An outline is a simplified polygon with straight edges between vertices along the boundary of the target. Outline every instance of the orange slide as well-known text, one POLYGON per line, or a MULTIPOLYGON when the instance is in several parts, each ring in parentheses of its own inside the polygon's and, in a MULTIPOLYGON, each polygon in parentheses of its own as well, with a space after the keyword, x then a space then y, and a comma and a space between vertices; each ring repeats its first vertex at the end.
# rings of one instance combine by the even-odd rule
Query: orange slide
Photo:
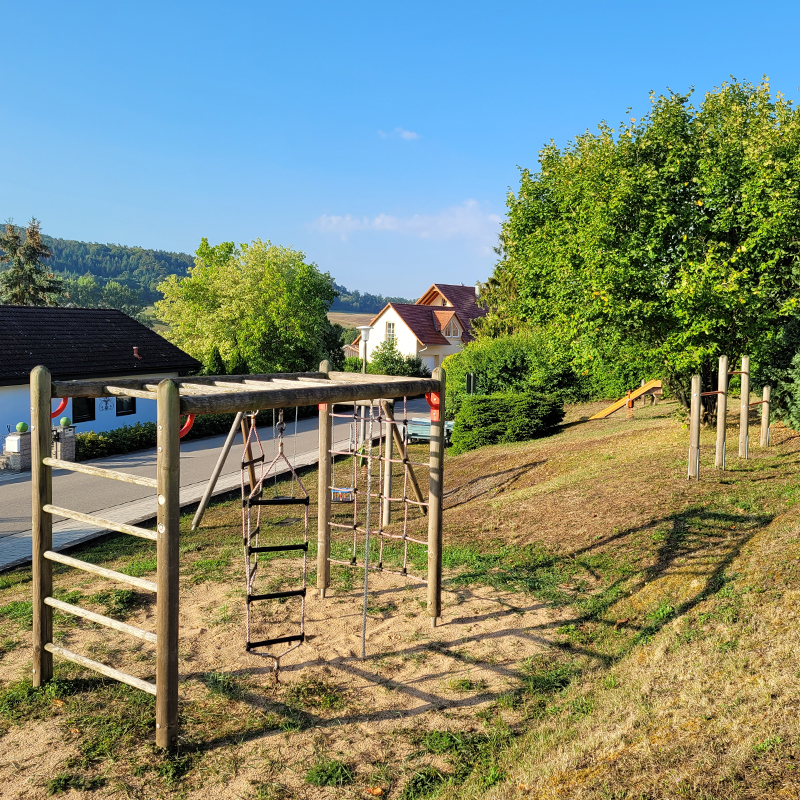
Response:
POLYGON ((608 407, 590 417, 590 420, 603 419, 625 407, 629 399, 632 401, 647 394, 660 395, 663 391, 662 380, 655 379, 648 382, 634 390, 608 407))

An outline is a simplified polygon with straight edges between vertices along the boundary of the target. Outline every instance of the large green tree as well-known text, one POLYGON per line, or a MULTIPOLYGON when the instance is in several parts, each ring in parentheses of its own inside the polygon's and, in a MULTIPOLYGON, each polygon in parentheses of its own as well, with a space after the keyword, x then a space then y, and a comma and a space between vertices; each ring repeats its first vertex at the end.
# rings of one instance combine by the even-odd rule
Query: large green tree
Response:
POLYGON ((42 306, 55 304, 62 283, 53 277, 41 260, 52 256, 49 248, 43 243, 39 221, 32 217, 23 235, 21 229, 9 221, 0 235, 0 263, 6 263, 10 266, 0 273, 0 302, 16 305, 42 306))
POLYGON ((215 347, 225 362, 243 361, 252 373, 276 371, 301 371, 317 367, 320 360, 328 356, 334 337, 326 314, 336 294, 331 276, 306 261, 302 252, 258 240, 236 247, 231 241, 211 247, 203 238, 188 278, 171 276, 159 286, 165 298, 156 304, 156 313, 169 327, 168 338, 187 352, 207 364, 215 347))
POLYGON ((492 285, 513 287, 513 292, 491 291, 486 329, 503 328, 492 319, 513 320, 513 326, 546 325, 588 370, 597 354, 608 356, 607 342, 635 342, 645 364, 654 364, 685 405, 691 373, 700 372, 707 388, 713 385, 718 355, 727 354, 733 359, 746 352, 763 361, 774 358, 776 344, 796 322, 800 295, 800 121, 798 111, 780 94, 772 95, 766 79, 758 85, 733 81, 707 93, 697 108, 686 94, 651 95, 651 108, 645 118, 583 134, 561 149, 551 142, 540 153, 540 171, 522 170, 519 191, 508 198, 508 217, 502 228, 500 254, 492 285))

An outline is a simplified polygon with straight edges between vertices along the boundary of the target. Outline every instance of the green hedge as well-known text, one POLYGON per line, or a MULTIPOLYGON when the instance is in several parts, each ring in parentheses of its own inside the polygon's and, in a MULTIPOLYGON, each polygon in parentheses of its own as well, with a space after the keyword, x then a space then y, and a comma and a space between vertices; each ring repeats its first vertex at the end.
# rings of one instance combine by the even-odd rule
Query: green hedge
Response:
MULTIPOLYGON (((126 453, 156 447, 156 424, 151 422, 123 426, 106 432, 96 433, 92 431, 76 434, 76 461, 83 461, 126 453)), ((191 430, 185 435, 184 440, 198 439, 228 433, 236 414, 197 415, 191 430)), ((263 440, 272 436, 272 410, 262 411, 257 420, 259 435, 263 440)), ((286 436, 293 435, 294 409, 287 409, 285 413, 286 417, 286 436)), ((304 406, 299 409, 299 419, 315 416, 318 412, 317 406, 304 406)))
POLYGON ((455 420, 452 436, 452 453, 457 454, 488 445, 529 440, 545 433, 564 419, 563 402, 555 395, 526 391, 522 392, 507 392, 484 395, 467 395, 462 398, 460 409, 455 420))

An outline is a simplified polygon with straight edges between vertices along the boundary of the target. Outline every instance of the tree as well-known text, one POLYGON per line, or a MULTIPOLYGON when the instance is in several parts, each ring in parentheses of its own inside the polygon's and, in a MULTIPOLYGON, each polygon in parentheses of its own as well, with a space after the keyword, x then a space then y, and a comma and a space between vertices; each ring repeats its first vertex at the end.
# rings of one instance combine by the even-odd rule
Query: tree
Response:
POLYGON ((253 373, 302 371, 317 368, 320 361, 329 356, 325 346, 333 339, 326 314, 335 296, 332 277, 305 261, 304 253, 259 240, 236 247, 231 241, 211 247, 203 238, 188 278, 171 276, 159 286, 165 298, 156 304, 156 314, 169 325, 168 338, 184 350, 205 363, 215 345, 228 365, 235 358, 241 358, 253 373))
POLYGON ((657 364, 672 391, 688 406, 690 375, 700 371, 706 389, 714 385, 718 355, 726 353, 734 360, 744 352, 765 361, 785 327, 797 320, 800 297, 800 115, 779 92, 773 99, 766 78, 759 86, 733 81, 707 93, 698 109, 691 106, 689 95, 651 96, 651 110, 643 120, 623 123, 616 129, 601 123, 597 133, 586 132, 561 150, 552 142, 540 152, 540 172, 522 171, 519 191, 508 198, 508 218, 501 231, 501 257, 493 276, 497 284, 515 287, 507 302, 495 293, 493 314, 513 318, 516 326, 543 325, 570 351, 578 366, 589 369, 596 356, 609 357, 608 341, 634 343, 643 364, 657 364))
POLYGON ((207 375, 225 375, 225 366, 218 348, 215 346, 212 348, 208 358, 205 363, 203 372, 207 375))
POLYGON ((21 230, 10 221, 6 225, 5 230, 0 236, 0 263, 7 263, 11 266, 0 274, 0 302, 17 305, 45 306, 54 304, 62 283, 49 274, 40 259, 51 257, 51 251, 42 241, 39 221, 32 217, 29 223, 23 240, 21 230))
MULTIPOLYGON (((428 377, 430 372, 423 362, 421 357, 415 354, 413 355, 403 356, 398 349, 395 341, 390 339, 383 342, 374 350, 367 365, 368 372, 375 374, 412 377, 428 377)), ((361 360, 358 358, 359 370, 361 366, 361 360)))
POLYGON ((97 281, 93 275, 87 274, 77 278, 68 277, 63 279, 58 304, 68 306, 83 308, 111 308, 119 310, 131 317, 151 327, 153 323, 144 312, 145 306, 139 291, 115 280, 109 280, 102 284, 97 281))

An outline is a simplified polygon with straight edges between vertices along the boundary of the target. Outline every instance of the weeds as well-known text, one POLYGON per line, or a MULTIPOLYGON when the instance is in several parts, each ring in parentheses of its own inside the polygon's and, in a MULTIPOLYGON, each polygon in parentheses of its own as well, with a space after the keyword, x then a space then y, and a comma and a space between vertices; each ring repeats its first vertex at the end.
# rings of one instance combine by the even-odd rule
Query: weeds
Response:
POLYGON ((322 787, 340 787, 352 784, 355 780, 355 773, 351 766, 339 760, 324 757, 320 757, 316 763, 309 769, 305 776, 305 781, 315 786, 322 787))

